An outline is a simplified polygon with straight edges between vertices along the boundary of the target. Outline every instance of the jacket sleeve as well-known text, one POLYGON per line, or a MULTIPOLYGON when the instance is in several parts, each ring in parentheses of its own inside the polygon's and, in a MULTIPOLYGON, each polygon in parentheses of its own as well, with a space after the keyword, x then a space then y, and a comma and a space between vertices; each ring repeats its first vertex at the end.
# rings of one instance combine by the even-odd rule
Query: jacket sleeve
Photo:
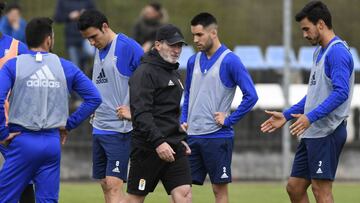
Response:
POLYGON ((156 125, 154 121, 154 118, 152 113, 155 93, 155 88, 154 81, 150 73, 143 70, 149 68, 147 67, 141 69, 136 71, 129 83, 130 95, 130 103, 133 122, 136 126, 137 130, 143 135, 141 136, 146 136, 146 141, 152 143, 155 148, 164 142, 165 142, 165 138, 163 134, 156 125))

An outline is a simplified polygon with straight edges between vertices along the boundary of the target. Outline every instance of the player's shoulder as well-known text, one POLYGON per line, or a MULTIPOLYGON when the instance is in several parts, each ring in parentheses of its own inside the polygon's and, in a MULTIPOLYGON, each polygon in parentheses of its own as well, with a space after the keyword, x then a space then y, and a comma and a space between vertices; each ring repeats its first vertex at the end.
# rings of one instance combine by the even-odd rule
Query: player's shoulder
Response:
POLYGON ((224 58, 223 61, 224 64, 231 65, 235 65, 242 64, 241 60, 240 60, 239 56, 237 56, 234 52, 230 51, 224 58))
POLYGON ((196 56, 200 53, 202 52, 198 52, 189 57, 188 62, 188 64, 194 64, 196 59, 196 56))
POLYGON ((338 53, 348 55, 350 55, 349 46, 345 43, 347 42, 339 42, 335 44, 334 44, 329 51, 328 54, 334 54, 338 53))
POLYGON ((11 66, 15 66, 16 64, 16 60, 17 62, 18 57, 14 57, 10 59, 5 62, 4 67, 6 66, 10 67, 11 66))
POLYGON ((130 47, 131 47, 141 48, 141 46, 133 39, 122 33, 118 33, 117 36, 116 43, 117 41, 117 46, 130 47))
POLYGON ((20 55, 21 54, 25 54, 29 53, 29 50, 26 44, 20 41, 17 42, 19 42, 18 45, 18 54, 20 55))
POLYGON ((347 42, 339 42, 335 44, 334 44, 328 52, 326 57, 327 57, 328 60, 330 58, 336 60, 336 59, 340 60, 344 60, 344 59, 350 62, 351 59, 352 61, 352 56, 350 52, 349 46, 345 43, 347 42))
POLYGON ((74 63, 69 60, 63 58, 56 55, 54 55, 58 57, 62 67, 63 67, 64 70, 74 71, 78 71, 79 69, 74 63))
POLYGON ((13 38, 10 36, 6 34, 2 33, 1 40, 2 41, 6 41, 11 43, 11 41, 15 38, 13 38))
POLYGON ((74 64, 69 60, 58 56, 59 59, 62 64, 70 64, 68 65, 74 64))
POLYGON ((124 51, 133 52, 139 52, 143 54, 143 50, 141 46, 133 39, 124 34, 120 33, 118 35, 117 33, 116 46, 116 50, 118 50, 122 52, 124 51))

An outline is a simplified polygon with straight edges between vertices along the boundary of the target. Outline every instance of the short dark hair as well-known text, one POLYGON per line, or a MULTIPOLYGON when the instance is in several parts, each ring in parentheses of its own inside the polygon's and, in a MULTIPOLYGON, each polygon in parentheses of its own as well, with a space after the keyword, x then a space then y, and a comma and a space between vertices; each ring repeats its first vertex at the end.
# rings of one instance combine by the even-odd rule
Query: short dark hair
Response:
POLYGON ((32 48, 39 47, 44 41, 48 36, 52 36, 53 32, 52 26, 53 20, 47 17, 37 17, 39 18, 34 18, 27 24, 25 32, 26 34, 26 41, 28 46, 32 48))
POLYGON ((8 3, 10 4, 6 4, 4 12, 6 14, 12 10, 15 9, 21 11, 21 8, 19 4, 15 3, 8 3))
POLYGON ((216 24, 217 26, 217 21, 215 17, 211 14, 206 12, 202 12, 194 17, 191 21, 191 26, 202 25, 203 27, 207 27, 212 24, 216 24))
POLYGON ((298 23, 299 22, 305 18, 306 18, 315 25, 320 19, 323 20, 329 29, 332 29, 332 18, 329 10, 325 4, 323 2, 319 1, 312 1, 305 5, 305 6, 300 12, 296 14, 295 19, 298 23))
POLYGON ((103 23, 109 24, 108 21, 108 20, 104 14, 99 11, 94 9, 89 9, 91 10, 87 10, 82 13, 78 21, 78 29, 81 31, 83 31, 89 28, 90 27, 94 27, 99 29, 102 30, 103 23))

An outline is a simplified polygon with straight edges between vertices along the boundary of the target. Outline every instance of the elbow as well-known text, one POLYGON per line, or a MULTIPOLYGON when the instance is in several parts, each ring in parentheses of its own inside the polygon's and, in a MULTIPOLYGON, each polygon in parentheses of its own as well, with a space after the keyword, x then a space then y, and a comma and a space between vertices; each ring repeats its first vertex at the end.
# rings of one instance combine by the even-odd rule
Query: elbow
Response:
POLYGON ((99 95, 98 97, 94 98, 94 101, 93 99, 95 106, 96 104, 96 107, 100 106, 101 102, 102 104, 102 99, 99 95))
POLYGON ((99 94, 97 95, 93 95, 95 96, 84 101, 85 102, 89 104, 92 108, 96 109, 101 105, 102 101, 102 99, 100 95, 99 94))
POLYGON ((250 101, 253 107, 254 105, 255 107, 255 105, 259 99, 259 98, 256 92, 254 92, 250 97, 250 101))
POLYGON ((338 91, 338 98, 340 102, 341 100, 341 103, 345 102, 349 97, 349 91, 341 90, 342 91, 338 91))

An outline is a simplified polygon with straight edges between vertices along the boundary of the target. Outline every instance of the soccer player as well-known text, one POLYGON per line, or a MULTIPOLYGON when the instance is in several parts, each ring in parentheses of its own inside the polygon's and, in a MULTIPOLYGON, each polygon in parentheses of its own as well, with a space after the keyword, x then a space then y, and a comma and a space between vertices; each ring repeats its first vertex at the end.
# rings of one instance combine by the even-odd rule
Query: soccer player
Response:
POLYGON ((96 10, 87 10, 79 17, 78 27, 83 37, 89 40, 90 44, 96 47, 95 59, 93 70, 93 82, 100 92, 103 102, 96 111, 93 120, 93 178, 100 179, 100 183, 102 187, 106 203, 114 202, 118 203, 123 196, 122 187, 123 183, 127 181, 127 173, 130 149, 130 134, 132 130, 131 117, 129 107, 129 97, 128 82, 129 78, 140 63, 140 59, 143 54, 143 51, 140 45, 132 39, 121 33, 117 34, 110 28, 106 16, 96 10))
POLYGON ((228 191, 227 186, 231 181, 231 165, 234 137, 232 126, 241 119, 244 115, 250 111, 257 101, 258 97, 251 78, 240 59, 224 45, 220 43, 218 36, 218 31, 217 22, 214 16, 209 13, 200 13, 193 18, 191 22, 191 30, 194 42, 200 52, 190 58, 187 67, 187 76, 185 92, 185 96, 181 119, 182 127, 187 132, 189 145, 192 152, 189 158, 191 166, 192 183, 202 185, 207 174, 209 174, 215 198, 217 203, 224 202, 228 202, 228 191), (242 102, 235 111, 231 114, 230 109, 237 85, 240 88, 243 94, 242 102))
POLYGON ((74 64, 51 53, 54 41, 54 35, 52 27, 52 20, 48 18, 33 18, 26 27, 26 39, 30 50, 28 54, 22 54, 6 62, 0 72, 0 80, 2 84, 0 88, 0 144, 4 145, 8 150, 6 154, 6 160, 0 174, 0 203, 18 202, 22 192, 31 180, 34 180, 36 191, 36 202, 57 202, 58 198, 60 173, 61 142, 65 142, 68 131, 76 127, 84 120, 95 111, 102 101, 98 91, 89 79, 74 64), (68 116, 68 94, 74 89, 85 101, 72 115, 68 116), (11 89, 8 127, 5 125, 4 102, 11 89))
MULTIPOLYGON (((23 43, 5 34, 0 32, 0 70, 6 61, 18 55, 23 54, 28 52, 27 46, 23 43)), ((32 182, 25 188, 20 200, 20 203, 24 202, 28 203, 35 202, 33 186, 32 182)), ((0 152, 3 156, 5 159, 6 157, 7 148, 1 145, 0 146, 0 152)), ((5 104, 5 115, 7 119, 8 113, 8 102, 6 99, 5 104)), ((5 6, 5 2, 0 2, 0 17, 1 15, 3 10, 5 6)))
POLYGON ((130 104, 133 123, 134 128, 132 137, 131 148, 131 157, 128 186, 127 191, 129 195, 121 202, 126 203, 142 203, 148 193, 153 192, 160 179, 161 180, 167 193, 173 199, 175 203, 191 203, 191 180, 189 163, 187 156, 190 152, 188 145, 184 142, 186 135, 180 131, 180 125, 178 120, 180 113, 180 102, 183 90, 183 86, 180 80, 180 76, 177 71, 179 64, 177 63, 183 46, 185 42, 181 31, 175 26, 169 24, 160 27, 156 34, 156 39, 154 47, 143 58, 141 64, 129 81, 130 93, 130 104))
POLYGON ((314 59, 309 81, 307 95, 299 102, 282 113, 280 112, 266 111, 271 117, 261 125, 262 132, 272 132, 281 127, 289 120, 297 119, 290 127, 291 134, 302 138, 297 148, 290 177, 288 180, 287 189, 291 202, 298 203, 309 202, 307 193, 307 189, 311 184, 313 193, 317 202, 334 202, 332 192, 332 186, 335 176, 340 154, 347 137, 346 124, 346 119, 349 114, 354 82, 353 60, 347 44, 335 35, 332 25, 332 20, 330 12, 325 4, 320 1, 311 1, 295 17, 296 21, 299 22, 304 37, 313 45, 318 45, 314 53, 314 59))

